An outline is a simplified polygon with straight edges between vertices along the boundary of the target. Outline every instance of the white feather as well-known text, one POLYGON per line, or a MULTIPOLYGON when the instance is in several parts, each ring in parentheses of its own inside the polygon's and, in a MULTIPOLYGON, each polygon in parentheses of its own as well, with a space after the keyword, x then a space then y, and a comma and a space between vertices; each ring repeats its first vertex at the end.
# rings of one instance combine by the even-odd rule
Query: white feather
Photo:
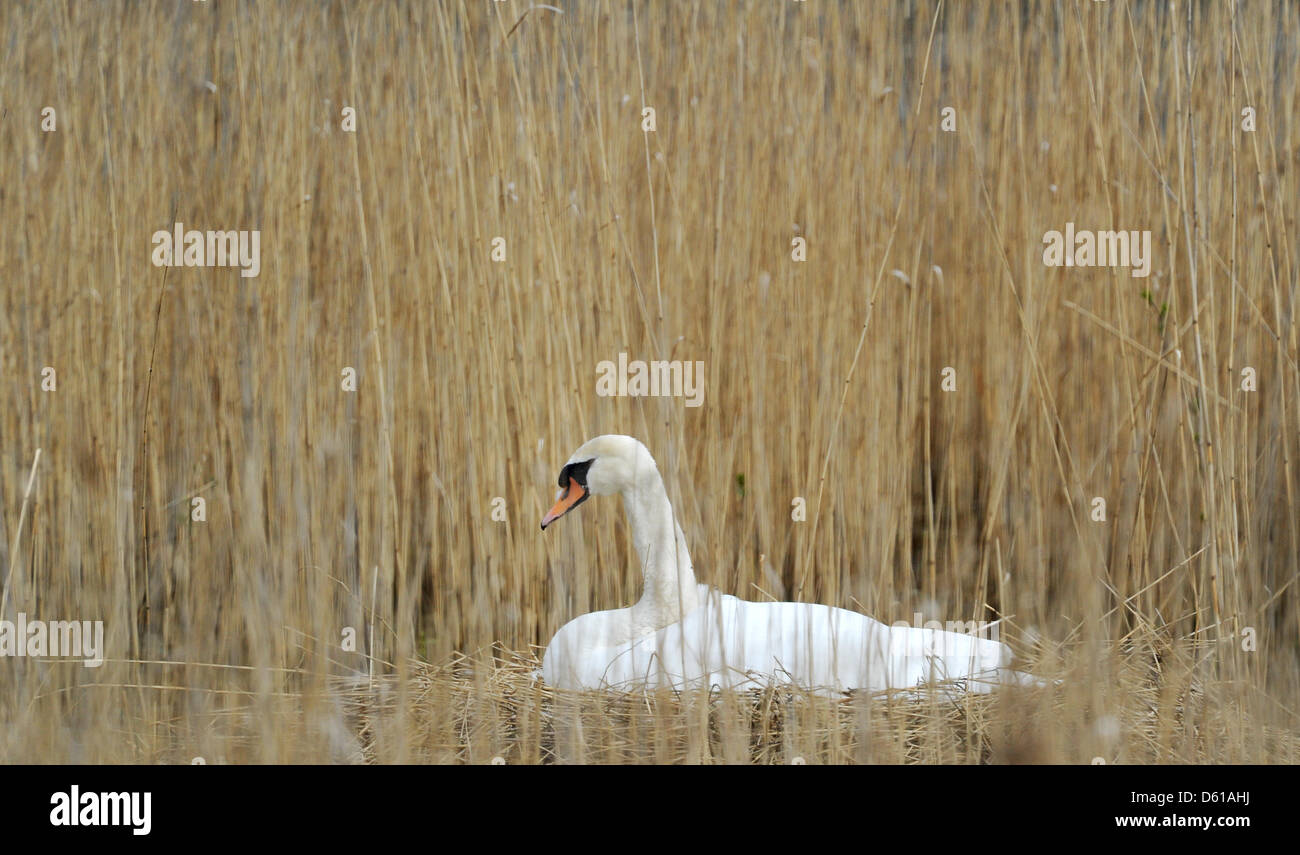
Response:
POLYGON ((559 688, 623 690, 706 687, 743 690, 784 683, 820 692, 904 690, 939 682, 965 691, 986 692, 998 685, 1036 683, 1037 679, 1010 670, 1011 650, 997 640, 923 627, 889 626, 860 613, 818 604, 748 602, 696 583, 690 558, 653 459, 640 441, 624 436, 600 436, 583 445, 568 462, 592 461, 586 477, 591 494, 623 494, 635 549, 642 562, 646 591, 634 607, 588 613, 563 625, 545 650, 541 675, 545 683, 559 688))

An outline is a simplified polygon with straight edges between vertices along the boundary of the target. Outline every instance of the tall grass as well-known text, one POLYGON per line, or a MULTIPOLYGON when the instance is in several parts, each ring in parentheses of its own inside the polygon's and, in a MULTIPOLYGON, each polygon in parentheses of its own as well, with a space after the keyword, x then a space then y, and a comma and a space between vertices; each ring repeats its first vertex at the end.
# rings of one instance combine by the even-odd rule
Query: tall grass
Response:
POLYGON ((48 762, 590 761, 1233 762, 1300 760, 1300 498, 1300 389, 1296 329, 1300 76, 1296 8, 1289 3, 626 3, 555 1, 555 10, 476 3, 1 3, 0 370, 7 392, 0 418, 0 567, 11 590, 5 615, 104 621, 108 663, 95 670, 67 660, 0 659, 0 760, 48 762), (621 698, 558 694, 531 681, 535 653, 566 620, 640 595, 620 502, 592 501, 542 535, 558 468, 584 439, 604 431, 636 434, 657 456, 702 581, 749 599, 800 599, 859 609, 883 620, 996 620, 1030 670, 1063 681, 1054 689, 963 701, 805 698, 795 694, 621 698), (151 234, 178 221, 197 229, 260 229, 261 273, 151 265, 151 234), (1070 222, 1082 229, 1151 229, 1153 271, 1044 267, 1042 234, 1070 222), (595 395, 596 364, 628 357, 705 361, 705 402, 595 395), (343 106, 356 108, 356 133, 340 130, 343 106), (41 132, 43 107, 56 109, 57 131, 41 132), (807 261, 792 261, 792 238, 806 238, 807 261), (642 131, 642 105, 655 108, 657 129, 642 131))

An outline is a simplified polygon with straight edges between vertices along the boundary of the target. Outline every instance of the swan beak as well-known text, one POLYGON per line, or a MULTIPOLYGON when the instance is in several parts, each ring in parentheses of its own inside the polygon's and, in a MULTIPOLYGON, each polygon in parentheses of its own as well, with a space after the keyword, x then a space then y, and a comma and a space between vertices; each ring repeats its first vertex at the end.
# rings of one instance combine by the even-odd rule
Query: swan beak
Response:
POLYGON ((568 488, 563 492, 554 505, 541 521, 541 527, 543 531, 547 526, 579 504, 589 496, 588 491, 574 479, 570 478, 568 488))

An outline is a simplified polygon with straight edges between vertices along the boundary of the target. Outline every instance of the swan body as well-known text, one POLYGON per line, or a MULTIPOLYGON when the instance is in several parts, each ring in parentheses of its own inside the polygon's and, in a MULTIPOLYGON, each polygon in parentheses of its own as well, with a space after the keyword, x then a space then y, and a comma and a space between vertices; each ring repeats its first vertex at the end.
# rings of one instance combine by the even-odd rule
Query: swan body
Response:
POLYGON ((999 685, 1037 683, 1036 679, 1010 670, 1011 649, 996 640, 923 627, 889 626, 860 613, 824 605, 792 602, 750 603, 696 583, 690 558, 655 464, 645 446, 630 436, 604 435, 591 440, 576 451, 560 473, 561 497, 542 521, 543 529, 591 495, 623 494, 634 546, 645 576, 645 593, 633 607, 589 613, 563 624, 544 651, 541 680, 556 688, 631 690, 666 688, 747 689, 786 684, 817 692, 880 691, 941 683, 969 691, 986 692, 999 685))

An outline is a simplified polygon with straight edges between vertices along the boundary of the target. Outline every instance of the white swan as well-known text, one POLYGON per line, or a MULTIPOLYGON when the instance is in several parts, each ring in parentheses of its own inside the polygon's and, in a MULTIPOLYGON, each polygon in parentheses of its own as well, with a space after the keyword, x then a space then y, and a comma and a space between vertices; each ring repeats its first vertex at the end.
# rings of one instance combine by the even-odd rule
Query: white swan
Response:
POLYGON ((616 689, 713 687, 743 689, 785 682, 815 691, 910 689, 936 680, 967 691, 989 691, 998 684, 1039 682, 1034 678, 1008 670, 1012 651, 999 641, 928 628, 890 627, 863 614, 817 604, 747 602, 696 583, 689 553, 653 457, 641 442, 630 436, 602 435, 583 443, 563 467, 558 480, 563 492, 541 522, 542 530, 592 495, 623 494, 635 552, 643 568, 644 594, 633 607, 585 614, 561 626, 546 649, 540 674, 547 685, 569 689, 616 689))

